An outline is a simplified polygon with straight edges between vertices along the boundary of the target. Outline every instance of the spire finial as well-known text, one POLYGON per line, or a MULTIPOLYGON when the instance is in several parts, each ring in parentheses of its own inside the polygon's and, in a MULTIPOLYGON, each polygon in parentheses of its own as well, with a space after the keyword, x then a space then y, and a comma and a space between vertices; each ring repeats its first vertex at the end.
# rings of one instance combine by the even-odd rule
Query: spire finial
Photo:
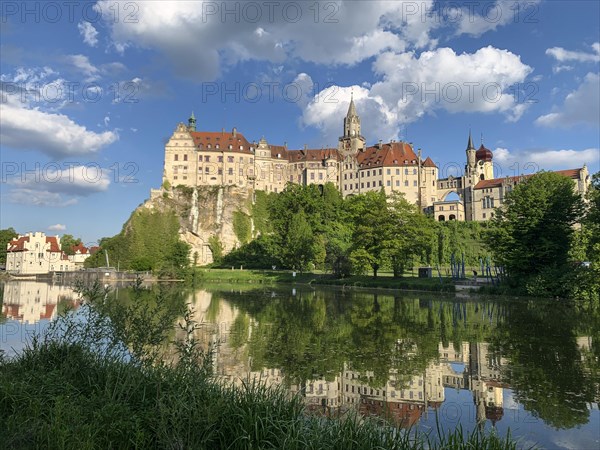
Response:
POLYGON ((483 147, 483 133, 481 133, 481 144, 483 147))

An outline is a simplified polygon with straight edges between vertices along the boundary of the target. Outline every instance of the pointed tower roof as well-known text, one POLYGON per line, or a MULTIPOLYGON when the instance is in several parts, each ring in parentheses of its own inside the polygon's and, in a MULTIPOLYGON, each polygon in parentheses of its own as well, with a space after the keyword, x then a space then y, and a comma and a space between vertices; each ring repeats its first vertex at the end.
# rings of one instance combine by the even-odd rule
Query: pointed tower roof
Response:
POLYGON ((469 136, 468 141, 467 150, 471 150, 471 149, 475 150, 475 148, 472 141, 471 130, 469 130, 469 136))
POLYGON ((356 108, 353 99, 353 93, 351 93, 351 99, 347 114, 346 118, 347 117, 357 116, 356 108))

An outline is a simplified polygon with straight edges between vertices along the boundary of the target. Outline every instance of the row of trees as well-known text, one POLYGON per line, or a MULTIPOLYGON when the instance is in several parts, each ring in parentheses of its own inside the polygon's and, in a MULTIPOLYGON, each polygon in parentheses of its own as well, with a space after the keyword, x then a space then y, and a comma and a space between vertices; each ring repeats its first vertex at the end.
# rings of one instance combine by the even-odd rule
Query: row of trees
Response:
POLYGON ((465 256, 467 264, 477 266, 479 258, 488 255, 481 244, 481 233, 485 226, 477 223, 439 223, 419 212, 418 208, 399 194, 387 197, 383 191, 353 196, 344 199, 333 184, 304 186, 289 184, 281 194, 258 194, 254 207, 253 216, 258 237, 225 257, 222 262, 223 266, 240 265, 257 268, 283 267, 301 271, 317 268, 327 269, 339 276, 371 272, 375 278, 381 270, 390 270, 397 278, 409 267, 420 264, 447 265, 453 252, 460 257, 465 256))

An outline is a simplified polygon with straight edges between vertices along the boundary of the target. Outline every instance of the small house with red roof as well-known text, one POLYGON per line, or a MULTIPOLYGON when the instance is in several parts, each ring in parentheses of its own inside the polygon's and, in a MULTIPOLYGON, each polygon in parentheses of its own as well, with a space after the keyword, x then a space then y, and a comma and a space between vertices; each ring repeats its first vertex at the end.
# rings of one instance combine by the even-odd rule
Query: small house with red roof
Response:
POLYGON ((6 270, 10 273, 21 275, 26 275, 43 274, 56 271, 70 271, 74 269, 74 265, 62 251, 59 236, 47 236, 42 232, 31 232, 24 235, 20 235, 7 244, 7 257, 6 270))

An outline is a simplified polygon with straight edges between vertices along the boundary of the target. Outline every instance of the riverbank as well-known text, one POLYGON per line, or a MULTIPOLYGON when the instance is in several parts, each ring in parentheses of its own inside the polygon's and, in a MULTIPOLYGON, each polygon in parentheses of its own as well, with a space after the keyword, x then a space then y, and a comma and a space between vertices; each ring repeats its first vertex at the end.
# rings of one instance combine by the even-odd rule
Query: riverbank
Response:
POLYGON ((350 415, 346 421, 306 415, 301 397, 289 397, 280 389, 270 389, 253 382, 238 386, 227 386, 212 379, 203 366, 187 362, 171 366, 159 365, 150 366, 94 353, 80 343, 46 342, 26 351, 14 360, 0 362, 0 446, 5 448, 144 448, 245 449, 249 448, 322 449, 384 449, 461 448, 516 449, 516 442, 477 431, 465 436, 460 429, 441 436, 421 432, 411 433, 368 420, 354 420, 350 415))
POLYGON ((212 269, 197 269, 195 281, 206 283, 225 283, 229 284, 244 283, 252 283, 273 285, 278 284, 302 284, 356 288, 375 288, 437 292, 455 292, 454 281, 449 277, 435 278, 420 278, 408 276, 397 278, 385 274, 375 278, 368 276, 353 276, 341 279, 329 274, 317 273, 303 273, 283 271, 212 269))

